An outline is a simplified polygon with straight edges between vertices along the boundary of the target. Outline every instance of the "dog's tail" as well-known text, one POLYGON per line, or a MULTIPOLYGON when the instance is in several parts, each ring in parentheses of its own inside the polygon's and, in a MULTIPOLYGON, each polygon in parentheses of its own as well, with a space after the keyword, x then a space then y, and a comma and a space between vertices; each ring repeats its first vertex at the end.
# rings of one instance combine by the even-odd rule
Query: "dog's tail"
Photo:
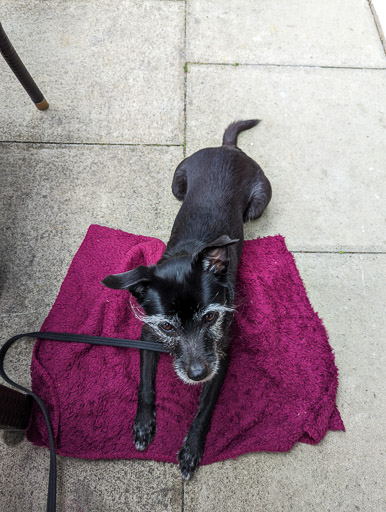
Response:
POLYGON ((237 138, 239 133, 243 131, 247 130, 257 125, 261 121, 256 119, 255 119, 253 120, 237 121, 230 124, 226 129, 224 133, 222 145, 235 146, 237 145, 237 138))

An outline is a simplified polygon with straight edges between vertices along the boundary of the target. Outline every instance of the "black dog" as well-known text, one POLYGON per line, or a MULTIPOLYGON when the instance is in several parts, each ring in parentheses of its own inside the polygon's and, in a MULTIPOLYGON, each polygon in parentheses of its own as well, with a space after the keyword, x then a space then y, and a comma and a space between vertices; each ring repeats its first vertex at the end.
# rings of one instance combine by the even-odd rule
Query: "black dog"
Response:
MULTIPOLYGON (((234 289, 236 272, 243 245, 243 223, 260 217, 271 199, 271 186, 258 164, 236 146, 238 133, 256 126, 258 120, 234 122, 225 130, 222 147, 202 149, 180 163, 175 172, 172 185, 173 195, 183 203, 175 220, 166 250, 157 264, 149 267, 141 266, 126 273, 107 276, 103 282, 105 286, 116 289, 128 289, 146 313, 141 318, 144 322, 141 339, 159 341, 167 346, 174 358, 174 367, 179 377, 185 382, 191 384, 203 383, 199 407, 183 445, 178 454, 179 466, 183 478, 190 479, 196 470, 203 454, 206 436, 209 429, 213 410, 226 373, 227 363, 227 351, 230 341, 230 329, 234 308, 234 289)), ((137 412, 133 429, 134 443, 139 451, 145 450, 153 439, 156 431, 154 382, 159 353, 141 349, 141 371, 137 412)))

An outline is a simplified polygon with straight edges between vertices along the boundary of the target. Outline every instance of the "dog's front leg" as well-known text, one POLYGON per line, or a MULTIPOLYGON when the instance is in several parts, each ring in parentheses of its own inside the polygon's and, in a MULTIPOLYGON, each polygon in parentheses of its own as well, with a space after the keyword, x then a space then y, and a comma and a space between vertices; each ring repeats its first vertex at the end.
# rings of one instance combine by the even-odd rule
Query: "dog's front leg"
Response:
POLYGON ((179 466, 183 478, 189 480, 194 474, 197 469, 203 454, 207 434, 209 430, 213 411, 221 388, 224 380, 228 363, 228 356, 221 359, 218 373, 209 381, 203 384, 201 396, 198 410, 182 447, 178 454, 179 466))
MULTIPOLYGON (((135 445, 137 450, 142 451, 146 449, 153 439, 156 431, 155 406, 155 378, 157 366, 159 358, 159 352, 148 350, 140 350, 140 380, 138 394, 138 402, 136 415, 133 428, 133 436, 135 445)), ((141 339, 148 340, 146 327, 142 329, 141 339)))

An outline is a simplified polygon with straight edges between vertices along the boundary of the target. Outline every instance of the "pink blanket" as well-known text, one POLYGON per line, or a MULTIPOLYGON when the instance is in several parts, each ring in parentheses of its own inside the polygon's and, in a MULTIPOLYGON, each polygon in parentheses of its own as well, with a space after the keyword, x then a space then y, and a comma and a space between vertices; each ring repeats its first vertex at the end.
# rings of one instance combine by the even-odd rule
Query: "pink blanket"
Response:
MULTIPOLYGON (((239 271, 237 289, 237 311, 228 372, 215 409, 205 448, 202 465, 234 457, 247 452, 268 451, 287 451, 298 441, 316 445, 329 430, 345 430, 335 403, 338 380, 334 357, 324 326, 310 304, 293 258, 280 235, 245 242, 239 271)), ((94 459, 134 458, 149 459, 177 463, 177 454, 196 411, 201 387, 184 384, 175 374, 169 354, 161 354, 156 381, 157 431, 154 441, 144 453, 135 450, 131 432, 135 414, 139 372, 139 350, 53 341, 37 340, 34 349, 31 371, 33 391, 43 399, 49 410, 58 454, 67 456, 94 459)), ((141 325, 131 311, 128 292, 106 289, 99 282, 109 274, 123 272, 142 264, 148 265, 157 261, 164 251, 165 245, 158 239, 134 235, 92 224, 72 262, 55 303, 40 330, 88 334, 133 339, 140 338, 141 325)), ((37 446, 49 446, 44 418, 35 404, 26 437, 37 446)))

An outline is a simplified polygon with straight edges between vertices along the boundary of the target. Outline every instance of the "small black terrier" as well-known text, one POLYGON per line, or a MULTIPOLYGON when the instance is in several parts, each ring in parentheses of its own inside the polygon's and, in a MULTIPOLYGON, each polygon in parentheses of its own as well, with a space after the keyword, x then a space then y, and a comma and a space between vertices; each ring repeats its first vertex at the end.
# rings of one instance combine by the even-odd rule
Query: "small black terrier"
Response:
MULTIPOLYGON (((173 356, 176 373, 187 384, 203 383, 199 407, 183 445, 178 454, 179 468, 184 479, 191 479, 201 459, 215 404, 226 373, 230 338, 230 326, 233 318, 235 277, 243 243, 243 223, 260 217, 271 199, 271 186, 259 165, 236 146, 238 133, 258 125, 258 120, 233 122, 224 132, 222 147, 202 149, 180 163, 175 172, 171 192, 183 203, 175 220, 165 252, 156 265, 142 266, 122 274, 108 276, 102 281, 105 286, 116 289, 128 289, 146 313, 141 318, 144 323, 140 339, 162 342, 173 356)), ((137 411, 133 429, 134 442, 137 450, 145 450, 153 439, 156 431, 154 384, 159 352, 140 350, 140 379, 137 411)))

